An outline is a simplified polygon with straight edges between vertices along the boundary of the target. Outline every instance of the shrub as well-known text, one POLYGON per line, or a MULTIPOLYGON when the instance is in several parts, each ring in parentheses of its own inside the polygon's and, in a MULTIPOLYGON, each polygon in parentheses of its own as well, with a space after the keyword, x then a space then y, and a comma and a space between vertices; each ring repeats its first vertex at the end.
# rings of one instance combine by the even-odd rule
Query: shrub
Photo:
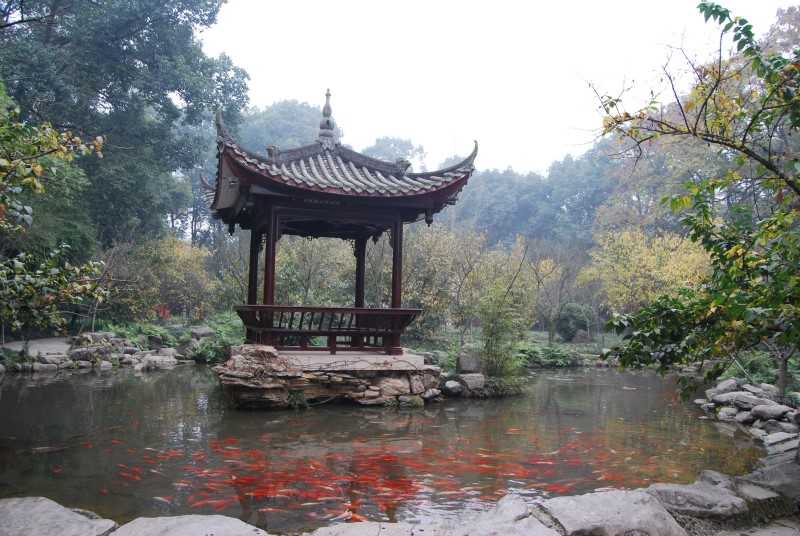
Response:
POLYGON ((198 360, 213 363, 221 362, 227 359, 230 353, 230 347, 243 344, 244 340, 244 327, 239 317, 235 313, 229 312, 224 312, 216 315, 209 319, 208 326, 215 331, 215 336, 202 339, 200 343, 193 351, 191 357, 198 360))
POLYGON ((592 316, 592 312, 590 308, 584 305, 575 303, 569 303, 564 306, 556 322, 556 330, 560 337, 566 342, 571 342, 579 330, 588 330, 589 324, 589 320, 592 316))
POLYGON ((518 346, 516 357, 528 367, 539 368, 563 368, 576 367, 580 365, 581 361, 579 354, 568 350, 558 346, 539 346, 537 343, 527 342, 518 346))

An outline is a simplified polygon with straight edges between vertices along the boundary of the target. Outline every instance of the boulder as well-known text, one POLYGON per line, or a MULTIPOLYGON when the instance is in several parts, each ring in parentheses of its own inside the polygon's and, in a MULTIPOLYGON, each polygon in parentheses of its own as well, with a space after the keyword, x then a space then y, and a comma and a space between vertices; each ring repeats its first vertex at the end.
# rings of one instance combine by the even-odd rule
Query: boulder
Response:
POLYGON ((723 405, 732 405, 736 397, 740 395, 750 395, 745 391, 730 391, 722 393, 713 393, 710 400, 716 404, 723 405))
POLYGON ((780 394, 779 390, 776 386, 766 383, 762 383, 758 385, 767 395, 773 398, 777 398, 780 394))
POLYGON ((107 361, 101 361, 97 367, 101 370, 109 370, 113 368, 113 364, 111 362, 107 361))
POLYGON ((39 363, 60 365, 60 364, 68 359, 67 355, 63 354, 51 354, 40 354, 37 356, 37 360, 39 363))
POLYGON ((166 370, 174 368, 179 363, 174 357, 157 355, 150 355, 143 358, 141 364, 142 365, 141 370, 166 370))
POLYGON ((93 367, 93 363, 89 361, 81 360, 77 360, 76 363, 77 367, 83 369, 88 369, 93 367))
POLYGON ((751 412, 755 417, 767 420, 772 419, 779 419, 793 409, 788 406, 772 403, 774 404, 760 405, 754 406, 751 411, 751 412))
POLYGON ((756 406, 776 404, 775 402, 769 399, 755 396, 749 393, 744 393, 737 395, 732 402, 738 407, 745 410, 751 410, 756 406))
POLYGON ((220 515, 181 515, 177 516, 148 518, 144 517, 137 518, 121 527, 114 532, 114 536, 198 536, 202 535, 225 536, 269 536, 266 532, 254 526, 237 519, 220 515))
POLYGON ((154 355, 163 356, 176 357, 178 353, 176 349, 171 347, 160 347, 154 355))
POLYGON ((460 373, 478 373, 482 370, 480 357, 474 354, 467 352, 462 352, 457 356, 456 370, 460 373))
POLYGON ((0 536, 42 536, 46 535, 71 536, 107 536, 118 526, 114 521, 100 518, 94 515, 87 516, 64 507, 49 499, 42 497, 26 497, 20 498, 0 499, 0 536))
POLYGON ((446 395, 451 396, 457 396, 461 395, 464 389, 461 383, 453 380, 449 380, 444 383, 442 390, 446 395))
POLYGON ((359 522, 355 523, 344 523, 336 524, 318 529, 313 532, 308 534, 308 536, 419 536, 423 535, 428 536, 443 536, 448 533, 440 530, 433 526, 403 523, 367 522, 359 522))
POLYGON ((377 385, 381 392, 382 396, 386 397, 389 396, 393 396, 406 395, 410 393, 410 388, 409 381, 404 377, 387 377, 380 380, 377 385))
POLYGON ((200 339, 212 337, 216 335, 215 331, 211 328, 207 326, 199 326, 191 328, 190 332, 193 339, 200 339))
POLYGON ((630 535, 645 536, 687 536, 685 532, 659 502, 651 495, 642 491, 632 491, 614 490, 610 491, 590 493, 582 495, 558 497, 546 500, 542 504, 546 511, 558 521, 563 528, 565 536, 585 536, 589 535, 616 536, 630 535))
POLYGON ((738 391, 739 390, 738 383, 737 379, 729 379, 718 383, 716 387, 706 390, 706 399, 712 400, 714 396, 726 393, 738 391))
POLYGON ((768 434, 773 434, 778 432, 782 432, 784 431, 780 425, 781 423, 774 419, 770 419, 762 424, 761 429, 768 434))
POLYGON ((653 484, 645 490, 655 497, 669 512, 703 518, 713 518, 722 519, 747 513, 747 503, 732 491, 728 483, 723 481, 718 484, 709 483, 708 479, 703 479, 689 485, 673 484, 653 484))
MULTIPOLYGON (((519 496, 511 494, 500 499, 493 509, 483 513, 472 519, 461 520, 454 522, 450 526, 442 527, 447 529, 445 533, 454 536, 559 536, 558 532, 542 523, 536 516, 532 508, 519 496)), ((414 534, 429 535, 428 529, 414 534)))
POLYGON ((469 391, 473 391, 481 389, 485 387, 486 380, 484 375, 480 373, 472 373, 468 374, 460 374, 457 378, 469 391))
POLYGON ((735 417, 735 421, 741 424, 748 424, 753 423, 755 419, 752 413, 748 411, 739 411, 735 417))
POLYGON ((779 425, 780 431, 782 431, 791 434, 796 434, 800 432, 800 428, 797 424, 785 422, 780 422, 779 425))
POLYGON ((717 415, 717 418, 722 421, 734 421, 739 412, 735 407, 721 407, 717 415))

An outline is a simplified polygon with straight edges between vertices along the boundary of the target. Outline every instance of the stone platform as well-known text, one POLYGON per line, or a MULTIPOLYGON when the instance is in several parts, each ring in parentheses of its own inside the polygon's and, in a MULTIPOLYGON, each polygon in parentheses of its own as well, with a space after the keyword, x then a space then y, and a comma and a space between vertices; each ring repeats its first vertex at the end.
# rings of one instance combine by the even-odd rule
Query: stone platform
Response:
POLYGON ((339 399, 369 406, 383 405, 422 406, 426 401, 438 399, 441 394, 439 387, 441 371, 438 367, 425 365, 423 357, 404 350, 402 354, 393 356, 380 353, 359 351, 344 351, 334 355, 317 351, 278 351, 272 346, 246 344, 232 348, 231 357, 227 362, 213 368, 219 377, 223 390, 230 405, 242 408, 275 408, 300 407, 339 399))
POLYGON ((353 351, 341 351, 334 355, 321 351, 283 351, 279 353, 280 357, 286 359, 290 366, 305 371, 363 371, 367 370, 378 371, 413 371, 422 370, 425 366, 423 356, 404 350, 402 355, 388 355, 383 352, 353 351))

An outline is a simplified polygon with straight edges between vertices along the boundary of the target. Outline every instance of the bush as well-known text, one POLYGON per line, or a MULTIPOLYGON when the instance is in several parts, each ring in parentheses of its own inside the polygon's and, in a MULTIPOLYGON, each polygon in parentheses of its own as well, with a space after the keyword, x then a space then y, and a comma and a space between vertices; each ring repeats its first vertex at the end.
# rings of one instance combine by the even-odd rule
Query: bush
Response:
POLYGON ((191 357, 197 360, 212 363, 218 363, 226 360, 230 353, 230 348, 244 343, 244 327, 239 316, 232 312, 224 312, 216 315, 209 319, 208 326, 216 332, 214 337, 204 338, 192 353, 191 357))
POLYGON ((564 306, 556 322, 556 330, 560 337, 566 342, 571 342, 579 330, 588 330, 589 325, 589 321, 592 316, 591 308, 581 304, 573 303, 569 303, 564 306))
POLYGON ((148 338, 152 336, 160 338, 164 347, 174 347, 190 338, 188 329, 182 326, 178 327, 173 326, 171 327, 152 323, 142 322, 141 323, 119 324, 108 324, 105 329, 113 332, 118 336, 129 340, 141 348, 146 350, 149 346, 148 338))
MULTIPOLYGON (((767 352, 755 350, 740 353, 737 360, 722 374, 721 379, 734 378, 741 378, 744 376, 747 381, 755 383, 767 383, 775 385, 777 381, 777 370, 774 359, 767 352)), ((790 383, 787 387, 788 390, 795 390, 800 389, 800 360, 796 358, 789 360, 789 373, 790 383)))
POLYGON ((516 355, 519 360, 523 362, 526 366, 534 368, 564 368, 577 367, 582 363, 579 354, 570 351, 558 346, 539 346, 537 343, 527 342, 518 346, 516 355))

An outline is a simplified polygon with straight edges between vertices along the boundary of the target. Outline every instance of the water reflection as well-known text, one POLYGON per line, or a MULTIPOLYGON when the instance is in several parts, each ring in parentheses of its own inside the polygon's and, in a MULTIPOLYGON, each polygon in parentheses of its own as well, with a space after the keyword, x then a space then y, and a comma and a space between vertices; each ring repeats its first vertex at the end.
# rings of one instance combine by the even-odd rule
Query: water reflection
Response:
POLYGON ((759 454, 745 437, 727 437, 677 398, 673 384, 653 375, 596 370, 539 374, 532 380, 528 396, 499 401, 453 401, 414 411, 323 406, 307 412, 243 412, 224 409, 215 376, 203 367, 187 367, 165 373, 142 375, 129 371, 34 380, 10 377, 0 386, 0 496, 45 495, 68 505, 90 509, 121 522, 142 515, 213 512, 236 516, 275 532, 306 529, 344 519, 407 520, 451 515, 455 510, 483 509, 509 491, 535 496, 584 492, 605 487, 640 487, 654 481, 691 481, 703 467, 739 474, 748 470, 759 454))

